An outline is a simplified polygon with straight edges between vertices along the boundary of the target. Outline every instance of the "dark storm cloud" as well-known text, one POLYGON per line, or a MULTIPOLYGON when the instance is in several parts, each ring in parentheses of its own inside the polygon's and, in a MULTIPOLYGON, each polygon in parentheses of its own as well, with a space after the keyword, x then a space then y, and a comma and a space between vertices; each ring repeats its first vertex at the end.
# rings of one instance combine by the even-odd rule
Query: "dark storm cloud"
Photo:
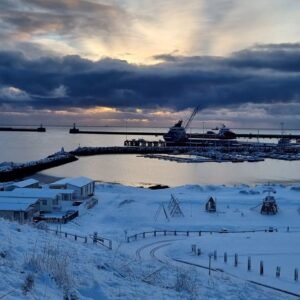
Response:
MULTIPOLYGON (((259 46, 235 53, 230 58, 212 57, 179 57, 168 55, 161 55, 157 58, 165 61, 153 66, 145 66, 131 65, 122 60, 106 59, 95 62, 76 56, 66 56, 62 58, 46 57, 34 60, 27 59, 23 54, 16 52, 0 52, 0 92, 10 87, 16 89, 7 98, 5 92, 0 93, 0 103, 10 105, 13 95, 27 95, 31 98, 22 104, 38 109, 48 108, 57 109, 66 109, 70 107, 82 107, 107 106, 123 108, 130 107, 156 108, 163 107, 178 110, 198 106, 202 109, 212 107, 237 107, 245 103, 266 104, 287 102, 299 103, 300 87, 300 46, 296 44, 285 44, 283 45, 273 45, 259 46)), ((19 100, 16 105, 22 105, 19 100)))

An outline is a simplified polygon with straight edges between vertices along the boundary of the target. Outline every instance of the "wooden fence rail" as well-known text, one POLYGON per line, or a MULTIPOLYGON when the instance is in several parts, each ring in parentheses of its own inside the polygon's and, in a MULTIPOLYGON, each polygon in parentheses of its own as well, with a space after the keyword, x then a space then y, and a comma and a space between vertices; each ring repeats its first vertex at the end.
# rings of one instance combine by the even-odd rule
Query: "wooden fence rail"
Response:
POLYGON ((141 232, 130 236, 126 236, 126 240, 129 244, 129 242, 136 241, 140 238, 144 239, 144 238, 148 237, 167 236, 186 236, 188 237, 192 235, 195 236, 201 236, 203 232, 204 233, 211 233, 209 234, 218 233, 244 233, 265 232, 273 232, 273 229, 272 231, 268 228, 264 229, 254 230, 250 230, 232 231, 226 230, 157 230, 141 232))
POLYGON ((45 230, 48 232, 52 232, 56 234, 54 235, 58 235, 65 238, 71 238, 75 240, 76 241, 81 240, 85 243, 88 243, 89 240, 93 242, 94 244, 98 244, 110 250, 112 250, 112 240, 100 236, 99 237, 97 232, 93 232, 95 233, 92 235, 87 236, 83 236, 67 232, 58 230, 50 229, 49 228, 45 230))

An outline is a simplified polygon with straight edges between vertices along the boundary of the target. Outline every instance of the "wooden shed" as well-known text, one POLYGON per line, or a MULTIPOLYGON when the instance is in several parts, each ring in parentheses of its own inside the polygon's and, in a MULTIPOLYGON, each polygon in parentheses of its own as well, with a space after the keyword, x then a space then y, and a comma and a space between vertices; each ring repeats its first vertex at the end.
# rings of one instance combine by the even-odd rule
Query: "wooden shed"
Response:
POLYGON ((205 206, 206 211, 209 212, 216 212, 216 199, 215 199, 212 197, 210 197, 206 203, 205 206))

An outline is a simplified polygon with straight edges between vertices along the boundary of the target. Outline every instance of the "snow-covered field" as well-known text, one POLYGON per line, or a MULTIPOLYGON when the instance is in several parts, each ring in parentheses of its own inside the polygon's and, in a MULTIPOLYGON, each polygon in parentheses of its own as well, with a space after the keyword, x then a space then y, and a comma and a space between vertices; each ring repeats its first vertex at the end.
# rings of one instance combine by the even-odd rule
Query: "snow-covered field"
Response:
POLYGON ((76 234, 89 235, 97 231, 99 235, 113 240, 113 250, 111 251, 89 242, 85 244, 81 241, 69 240, 35 228, 1 221, 0 232, 2 240, 0 246, 0 299, 62 299, 64 292, 71 299, 276 299, 295 299, 300 298, 269 288, 261 286, 255 283, 263 284, 300 295, 300 281, 294 282, 294 268, 300 269, 300 186, 273 186, 279 210, 277 215, 260 215, 260 206, 268 188, 263 185, 253 187, 245 186, 187 186, 158 190, 143 189, 114 184, 97 184, 96 195, 99 200, 98 205, 89 210, 80 209, 80 217, 58 229, 76 234), (162 206, 163 202, 166 212, 172 194, 178 199, 184 216, 166 218, 162 206), (217 213, 206 213, 205 204, 209 196, 217 197, 217 213), (212 257, 211 262, 212 274, 208 274, 209 255, 215 251, 217 255, 216 259, 212 257), (191 250, 192 244, 201 249, 201 255, 195 255, 191 250), (262 260, 264 264, 264 275, 259 275, 259 264, 262 260), (276 266, 281 267, 280 279, 275 277, 276 266), (247 259, 251 256, 251 272, 247 271, 247 259), (238 266, 234 267, 234 254, 238 254, 238 266), (136 241, 133 237, 127 243, 127 238, 139 233, 136 241), (227 263, 223 262, 225 251, 228 257, 227 263), (270 226, 278 231, 269 232, 270 226), (164 236, 163 230, 170 231, 164 236), (143 237, 145 231, 150 233, 143 237), (156 238, 153 231, 157 231, 156 238))

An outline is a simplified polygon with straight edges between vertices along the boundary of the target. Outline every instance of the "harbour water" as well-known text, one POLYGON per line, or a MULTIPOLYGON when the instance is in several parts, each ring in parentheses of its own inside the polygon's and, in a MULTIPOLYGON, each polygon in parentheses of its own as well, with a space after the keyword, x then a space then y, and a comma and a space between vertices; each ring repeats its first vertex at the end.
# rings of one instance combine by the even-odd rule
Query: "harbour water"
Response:
MULTIPOLYGON (((163 184, 171 186, 176 186, 190 184, 224 184, 228 185, 239 184, 253 184, 265 182, 294 183, 300 183, 300 161, 284 161, 268 159, 263 162, 225 163, 178 163, 170 161, 143 158, 135 155, 104 155, 100 156, 81 157, 78 161, 44 171, 42 174, 60 177, 71 176, 87 176, 103 182, 116 182, 129 185, 142 186, 157 184, 163 184)), ((102 135, 68 134, 68 127, 47 127, 47 133, 23 132, 0 132, 0 162, 8 161, 23 162, 43 158, 63 148, 67 151, 72 150, 79 146, 121 146, 126 138, 130 139, 137 138, 137 136, 113 135, 102 135)), ((131 128, 127 131, 167 131, 167 128, 131 128)), ((95 128, 88 130, 121 130, 118 128, 95 128)), ((156 140, 163 137, 148 136, 144 139, 156 140)), ((195 132, 201 132, 203 129, 194 129, 195 132)), ((299 134, 299 131, 291 131, 290 133, 299 134)), ((251 132, 249 129, 243 132, 251 132)), ((251 131, 255 134, 255 130, 251 131)), ((271 131, 277 133, 279 131, 271 131)))

